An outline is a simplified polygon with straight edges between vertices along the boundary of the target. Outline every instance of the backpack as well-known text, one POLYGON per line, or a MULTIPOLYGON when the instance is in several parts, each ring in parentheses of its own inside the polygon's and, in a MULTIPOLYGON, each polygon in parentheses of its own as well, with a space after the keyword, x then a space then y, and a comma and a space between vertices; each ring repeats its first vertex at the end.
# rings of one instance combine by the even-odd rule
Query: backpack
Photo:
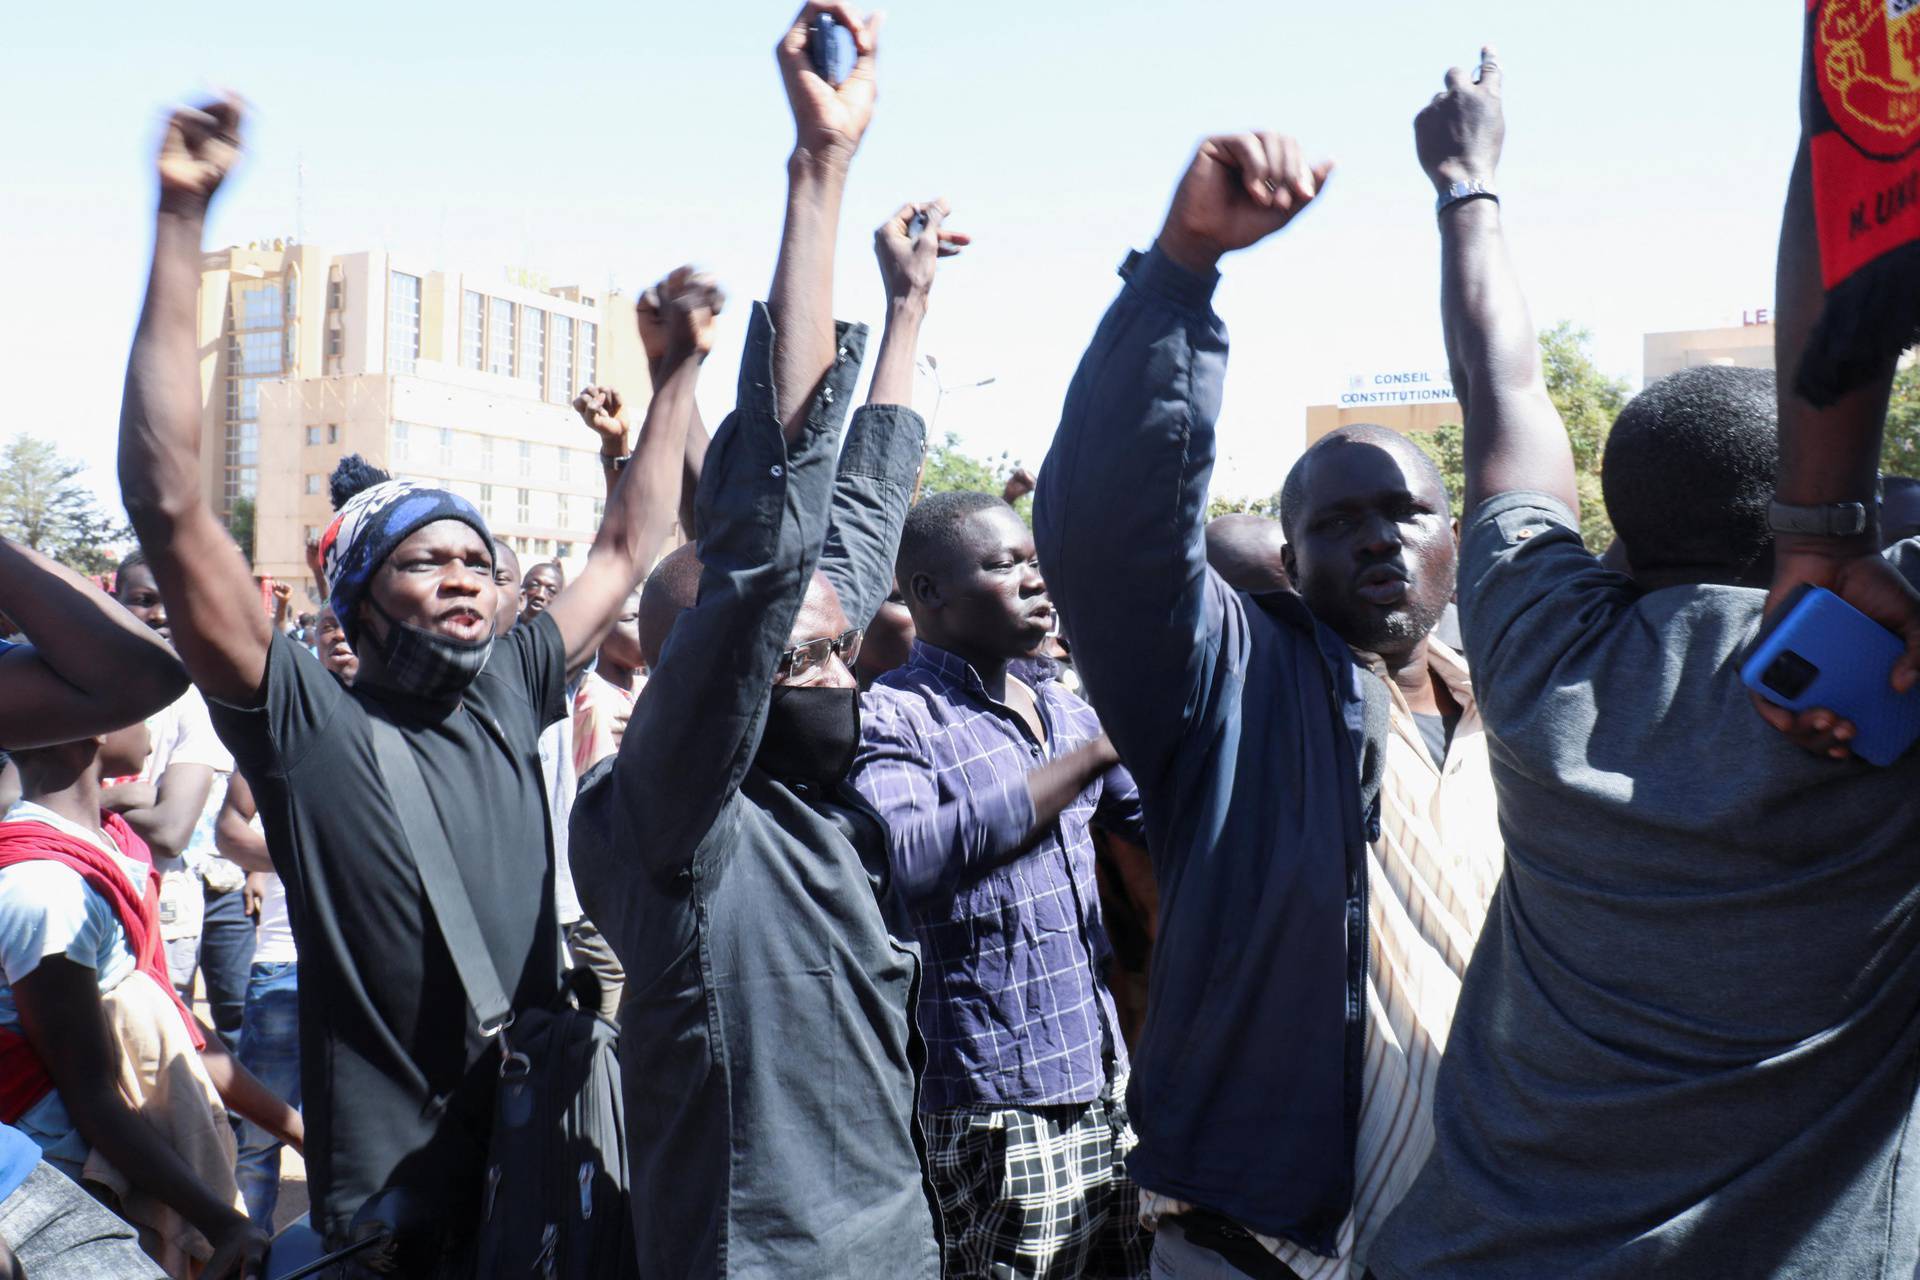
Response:
POLYGON ((550 1009, 513 1010, 488 951, 416 759, 397 726, 375 714, 369 718, 378 758, 428 900, 482 1033, 500 1044, 501 1062, 480 1210, 476 1277, 500 1280, 637 1280, 638 1270, 630 1213, 624 1109, 614 1027, 596 1014, 561 1001, 550 1009))

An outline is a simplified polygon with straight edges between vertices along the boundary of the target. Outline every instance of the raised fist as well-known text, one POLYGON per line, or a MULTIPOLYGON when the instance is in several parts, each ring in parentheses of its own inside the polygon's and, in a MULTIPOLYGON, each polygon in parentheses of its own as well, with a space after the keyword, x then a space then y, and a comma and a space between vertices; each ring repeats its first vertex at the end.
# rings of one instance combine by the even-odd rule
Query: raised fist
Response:
POLYGON ((1031 471, 1023 466, 1016 468, 1006 481, 1003 490, 1003 500, 1010 504, 1034 492, 1037 483, 1031 471))
POLYGON ((271 592, 277 602, 285 602, 290 600, 292 593, 292 584, 282 581, 274 581, 271 586, 271 592))
POLYGON ((945 230, 941 224, 951 210, 944 197, 923 203, 904 205, 875 231, 875 250, 889 301, 912 297, 924 299, 931 289, 938 259, 957 255, 970 241, 970 235, 945 230), (917 236, 910 234, 916 219, 924 219, 924 225, 917 236))
POLYGON ((573 407, 589 428, 602 438, 603 444, 614 447, 602 451, 617 455, 626 453, 627 425, 622 398, 615 388, 593 385, 582 390, 573 400, 573 407))
POLYGON ((1191 270, 1209 272, 1224 253, 1248 247, 1283 227, 1318 196, 1333 168, 1331 160, 1310 165, 1296 139, 1269 132, 1249 132, 1211 137, 1202 143, 1176 191, 1158 242, 1163 252, 1191 270))
POLYGON ((877 91, 875 68, 879 14, 865 20, 842 0, 804 5, 776 46, 776 57, 796 124, 796 147, 813 156, 846 160, 852 157, 871 119, 877 91), (816 74, 808 50, 808 28, 816 16, 827 12, 845 27, 854 39, 858 57, 848 78, 837 88, 816 74))
POLYGON ((1457 66, 1446 72, 1445 87, 1416 117, 1414 127, 1417 155, 1423 168, 1442 194, 1454 183, 1493 183, 1504 142, 1504 117, 1501 99, 1502 74, 1496 51, 1490 46, 1482 49, 1480 62, 1472 80, 1457 66))
POLYGON ((243 113, 239 101, 230 97, 195 107, 180 107, 170 116, 157 160, 161 203, 179 202, 205 206, 234 165, 240 154, 240 135, 243 113))
POLYGON ((715 341, 716 319, 724 309, 725 295, 714 276, 683 265, 645 292, 636 304, 643 338, 650 325, 657 325, 663 344, 661 359, 671 365, 689 357, 703 361, 715 341))

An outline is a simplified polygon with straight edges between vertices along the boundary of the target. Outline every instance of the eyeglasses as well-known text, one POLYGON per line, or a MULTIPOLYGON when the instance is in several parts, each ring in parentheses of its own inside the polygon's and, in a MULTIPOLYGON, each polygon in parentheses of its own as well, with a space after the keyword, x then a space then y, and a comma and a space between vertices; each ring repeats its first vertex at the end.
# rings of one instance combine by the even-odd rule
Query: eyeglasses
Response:
POLYGON ((825 675, 832 655, 837 654, 850 669, 855 662, 862 643, 864 628, 853 628, 838 637, 822 637, 783 651, 775 675, 776 680, 798 685, 814 683, 825 675))

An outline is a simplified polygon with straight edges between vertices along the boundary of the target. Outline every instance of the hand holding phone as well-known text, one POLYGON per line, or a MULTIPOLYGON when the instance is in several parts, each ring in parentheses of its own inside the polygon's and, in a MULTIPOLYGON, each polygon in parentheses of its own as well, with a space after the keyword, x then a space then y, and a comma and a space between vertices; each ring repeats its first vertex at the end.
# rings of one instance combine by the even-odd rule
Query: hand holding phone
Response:
POLYGON ((808 51, 815 74, 837 89, 851 73, 857 58, 856 44, 851 31, 829 14, 821 13, 813 19, 808 32, 808 51))
POLYGON ((1895 662, 1904 654, 1904 646, 1896 635, 1823 588, 1811 587, 1798 597, 1777 627, 1767 635, 1742 667, 1742 681, 1763 699, 1794 712, 1823 709, 1850 722, 1856 730, 1850 749, 1871 764, 1886 766, 1901 758, 1920 737, 1920 687, 1897 695, 1889 682, 1895 662))

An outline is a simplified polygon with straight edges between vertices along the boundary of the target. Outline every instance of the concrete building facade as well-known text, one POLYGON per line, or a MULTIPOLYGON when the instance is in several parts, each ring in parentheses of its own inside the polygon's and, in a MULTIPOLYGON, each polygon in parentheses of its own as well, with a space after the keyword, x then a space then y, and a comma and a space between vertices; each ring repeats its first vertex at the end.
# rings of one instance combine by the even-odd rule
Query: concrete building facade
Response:
POLYGON ((356 452, 392 473, 451 488, 477 504, 497 534, 528 558, 578 562, 597 529, 605 495, 595 439, 569 407, 578 388, 597 382, 620 388, 636 428, 650 394, 645 360, 626 297, 442 270, 402 255, 373 251, 335 255, 317 246, 275 244, 210 252, 203 260, 200 296, 203 487, 214 507, 229 518, 253 502, 255 574, 306 585, 305 545, 332 520, 326 480, 341 456, 356 452))

